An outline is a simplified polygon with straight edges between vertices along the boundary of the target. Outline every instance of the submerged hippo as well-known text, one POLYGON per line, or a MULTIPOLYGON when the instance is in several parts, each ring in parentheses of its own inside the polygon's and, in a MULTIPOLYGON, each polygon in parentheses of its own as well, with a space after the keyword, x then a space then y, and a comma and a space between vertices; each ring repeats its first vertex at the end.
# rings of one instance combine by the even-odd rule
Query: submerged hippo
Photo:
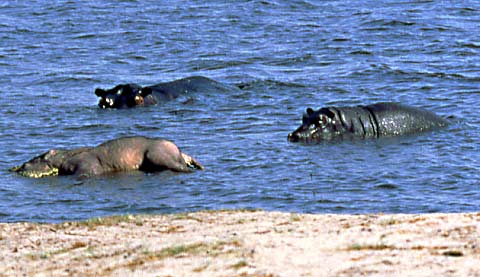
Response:
POLYGON ((143 87, 136 84, 122 84, 106 90, 99 88, 95 89, 95 93, 100 99, 98 105, 102 108, 129 108, 139 106, 143 106, 154 105, 160 102, 174 99, 183 94, 195 93, 202 92, 206 93, 225 92, 229 90, 229 86, 223 84, 208 78, 200 76, 193 76, 169 82, 161 83, 155 85, 143 87))
POLYGON ((91 176, 114 172, 124 171, 139 170, 149 172, 159 171, 167 169, 179 172, 189 172, 195 169, 203 169, 202 165, 190 156, 180 151, 178 147, 172 142, 164 139, 156 139, 139 136, 133 137, 125 137, 108 141, 101 144, 95 147, 85 147, 72 150, 51 150, 39 156, 34 158, 20 166, 14 167, 10 170, 26 177, 39 178, 48 176, 63 175, 77 175, 83 177, 91 176))
POLYGON ((302 124, 299 128, 288 135, 288 140, 292 142, 307 142, 338 139, 345 137, 359 137, 363 138, 376 137, 395 136, 416 133, 436 129, 448 125, 447 121, 431 112, 425 110, 396 103, 383 102, 364 106, 346 107, 330 107, 322 108, 317 111, 307 107, 302 124))

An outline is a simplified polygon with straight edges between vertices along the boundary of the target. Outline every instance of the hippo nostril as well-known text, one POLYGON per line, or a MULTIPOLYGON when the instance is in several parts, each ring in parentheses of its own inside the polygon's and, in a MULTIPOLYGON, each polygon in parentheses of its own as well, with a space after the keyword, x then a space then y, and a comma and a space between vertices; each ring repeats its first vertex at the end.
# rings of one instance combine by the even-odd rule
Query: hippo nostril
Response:
POLYGON ((10 169, 8 170, 12 172, 17 172, 21 171, 22 166, 15 166, 10 169))
POLYGON ((143 105, 144 103, 144 98, 140 96, 136 95, 138 96, 135 96, 134 100, 136 105, 143 105))

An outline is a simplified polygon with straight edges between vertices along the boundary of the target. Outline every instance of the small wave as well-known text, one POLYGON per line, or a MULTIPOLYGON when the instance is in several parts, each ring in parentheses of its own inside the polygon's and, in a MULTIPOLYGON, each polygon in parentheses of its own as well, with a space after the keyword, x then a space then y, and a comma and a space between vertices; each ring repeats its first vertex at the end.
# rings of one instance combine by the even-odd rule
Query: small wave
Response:
POLYGON ((159 131, 163 129, 162 127, 158 126, 148 126, 139 124, 135 124, 132 126, 135 130, 142 131, 159 131))
POLYGON ((91 32, 85 33, 80 33, 72 35, 72 37, 71 38, 75 40, 87 39, 98 38, 104 38, 112 36, 126 36, 134 34, 133 32, 129 31, 116 31, 112 32, 105 32, 89 33, 91 32))
POLYGON ((480 49, 480 43, 468 42, 462 42, 464 43, 459 43, 459 47, 463 47, 475 49, 480 49))
POLYGON ((232 60, 228 61, 213 59, 204 59, 202 60, 195 60, 191 63, 191 67, 196 69, 194 70, 199 71, 206 71, 217 70, 236 67, 247 65, 249 65, 253 63, 253 59, 243 60, 232 60))
POLYGON ((414 22, 406 21, 396 20, 378 19, 376 20, 374 20, 364 23, 364 25, 370 25, 387 26, 391 26, 395 27, 396 26, 411 26, 417 24, 414 22))
POLYGON ((420 28, 421 31, 428 32, 428 31, 441 32, 449 31, 449 28, 440 26, 435 26, 437 27, 424 27, 420 28))
POLYGON ((262 80, 254 80, 246 82, 244 82, 236 84, 236 86, 243 90, 255 90, 261 88, 267 87, 269 88, 273 87, 278 88, 282 87, 289 88, 303 88, 307 87, 305 85, 300 83, 288 82, 280 81, 269 79, 266 79, 262 80))
POLYGON ((52 76, 51 77, 47 76, 46 75, 41 78, 37 78, 37 79, 32 81, 31 85, 46 85, 53 84, 57 85, 61 83, 71 83, 86 82, 90 83, 99 82, 99 80, 93 76, 81 76, 77 75, 73 76, 57 76, 53 77, 53 76, 58 74, 52 74, 52 76))
POLYGON ((71 126, 65 127, 64 130, 69 131, 88 130, 93 129, 97 129, 101 128, 105 130, 110 130, 115 127, 114 126, 109 124, 89 124, 89 125, 71 126))
POLYGON ((459 73, 440 72, 426 71, 420 71, 408 70, 401 68, 393 68, 388 65, 384 64, 379 65, 373 64, 370 67, 348 73, 349 76, 363 76, 367 75, 370 76, 379 73, 389 75, 395 75, 413 79, 432 78, 436 78, 448 80, 460 80, 477 81, 480 79, 475 76, 467 76, 463 74, 459 73))
POLYGON ((81 35, 74 36, 73 39, 86 39, 98 37, 98 35, 96 34, 79 34, 81 35))
POLYGON ((464 80, 471 79, 471 78, 468 77, 458 73, 453 73, 435 72, 417 72, 416 74, 421 76, 425 76, 429 77, 445 79, 466 79, 464 80))
POLYGON ((309 64, 316 63, 316 55, 314 55, 309 53, 304 55, 299 56, 283 57, 279 58, 269 61, 265 61, 264 63, 265 65, 280 66, 294 66, 298 65, 299 66, 309 64))

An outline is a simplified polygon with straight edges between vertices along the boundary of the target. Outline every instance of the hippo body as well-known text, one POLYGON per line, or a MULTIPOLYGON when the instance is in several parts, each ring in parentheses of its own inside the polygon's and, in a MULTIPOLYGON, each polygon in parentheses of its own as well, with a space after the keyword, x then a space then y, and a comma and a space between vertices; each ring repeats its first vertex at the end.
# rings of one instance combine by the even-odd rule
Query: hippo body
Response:
POLYGON ((102 108, 128 108, 140 106, 156 105, 158 103, 174 99, 184 94, 207 93, 225 92, 229 90, 229 86, 223 84, 211 79, 201 76, 193 76, 173 81, 162 83, 150 86, 142 87, 136 84, 122 84, 106 90, 99 88, 95 89, 95 93, 100 99, 98 105, 102 108))
POLYGON ((391 102, 383 102, 364 106, 346 107, 327 107, 314 111, 309 107, 303 117, 302 125, 293 132, 288 135, 288 140, 292 142, 306 142, 339 139, 346 137, 374 138, 383 137, 404 135, 428 131, 447 126, 448 122, 444 119, 426 110, 391 102))
POLYGON ((77 175, 83 177, 98 175, 115 172, 137 170, 148 172, 160 171, 167 169, 179 172, 189 172, 195 169, 203 169, 202 165, 188 155, 180 151, 176 145, 170 141, 162 139, 156 139, 139 136, 133 137, 125 137, 112 140, 103 143, 95 147, 84 147, 71 150, 51 150, 19 166, 13 168, 10 170, 24 176, 36 178, 59 175, 77 175))

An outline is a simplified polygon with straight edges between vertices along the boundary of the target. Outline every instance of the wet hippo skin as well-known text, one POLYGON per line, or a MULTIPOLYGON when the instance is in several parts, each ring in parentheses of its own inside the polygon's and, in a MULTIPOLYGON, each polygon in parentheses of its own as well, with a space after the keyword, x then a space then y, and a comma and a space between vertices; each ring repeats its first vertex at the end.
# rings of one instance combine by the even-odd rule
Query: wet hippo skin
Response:
POLYGON ((373 138, 404 135, 428 131, 444 127, 448 125, 447 121, 441 117, 429 111, 423 109, 392 102, 382 102, 364 106, 346 107, 326 107, 315 111, 308 107, 304 115, 301 126, 288 135, 288 140, 292 142, 315 142, 327 140, 341 139, 345 137, 373 138))
POLYGON ((184 153, 172 142, 164 139, 150 138, 139 136, 132 137, 123 137, 105 142, 95 147, 84 147, 71 150, 50 150, 42 155, 38 156, 19 166, 11 168, 11 171, 16 172, 21 175, 28 177, 36 178, 59 175, 76 175, 84 177, 92 176, 115 172, 137 170, 148 172, 167 170, 182 172, 190 172, 196 169, 203 169, 203 166, 192 157, 184 153))
POLYGON ((161 102, 174 99, 181 95, 200 93, 223 93, 229 91, 234 88, 203 76, 193 76, 177 80, 144 87, 136 84, 121 84, 106 90, 99 88, 95 89, 95 94, 100 98, 98 104, 100 108, 113 108, 117 109, 124 108, 130 108, 142 106, 156 105, 161 102))

